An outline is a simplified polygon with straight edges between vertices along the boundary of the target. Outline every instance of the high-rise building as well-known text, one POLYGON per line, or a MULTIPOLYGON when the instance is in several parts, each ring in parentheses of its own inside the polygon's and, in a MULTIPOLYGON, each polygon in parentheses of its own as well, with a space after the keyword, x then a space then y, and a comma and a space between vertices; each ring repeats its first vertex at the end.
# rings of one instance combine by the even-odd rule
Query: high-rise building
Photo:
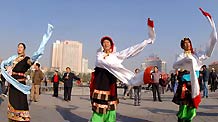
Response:
POLYGON ((149 57, 145 59, 145 62, 141 64, 141 68, 144 69, 149 66, 157 66, 159 70, 159 71, 164 72, 166 72, 166 62, 161 60, 158 56, 152 55, 153 56, 149 56, 149 57))
POLYGON ((88 59, 83 58, 82 61, 82 73, 88 73, 88 59))
POLYGON ((166 73, 167 71, 167 65, 166 61, 162 61, 161 64, 161 71, 166 73))
POLYGON ((63 71, 65 71, 66 67, 70 67, 72 71, 79 73, 81 72, 82 66, 82 43, 81 43, 77 41, 71 41, 67 40, 63 41, 58 40, 54 43, 53 43, 52 60, 52 68, 57 69, 62 72, 63 71))

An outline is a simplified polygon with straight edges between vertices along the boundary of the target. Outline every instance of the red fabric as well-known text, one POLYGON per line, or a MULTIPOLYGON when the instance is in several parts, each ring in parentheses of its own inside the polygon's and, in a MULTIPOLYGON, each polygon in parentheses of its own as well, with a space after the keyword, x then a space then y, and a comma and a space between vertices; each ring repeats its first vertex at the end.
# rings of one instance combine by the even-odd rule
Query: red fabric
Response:
POLYGON ((90 87, 90 96, 92 96, 94 89, 94 76, 95 78, 94 73, 93 71, 91 74, 90 84, 89 89, 90 87))
POLYGON ((79 80, 77 80, 76 83, 77 85, 81 85, 81 81, 79 80))
POLYGON ((201 12, 202 12, 204 16, 206 16, 210 17, 211 20, 212 18, 212 17, 209 13, 205 11, 201 8, 199 8, 201 12))
POLYGON ((186 84, 183 84, 182 88, 181 97, 183 100, 185 97, 185 95, 187 87, 186 84))
POLYGON ((153 68, 153 66, 150 66, 146 68, 144 72, 143 81, 144 79, 144 84, 148 84, 152 82, 151 76, 151 72, 153 68))
POLYGON ((116 92, 115 83, 114 83, 110 85, 110 94, 111 96, 115 96, 116 94, 116 92))
POLYGON ((58 82, 58 75, 55 75, 54 77, 54 81, 55 83, 58 82))
POLYGON ((198 107, 201 101, 201 95, 200 94, 194 98, 193 99, 193 103, 195 108, 199 108, 198 107))
MULTIPOLYGON (((95 75, 94 77, 94 72, 92 72, 91 75, 90 84, 89 89, 90 87, 90 95, 91 97, 93 93, 95 88, 94 85, 95 80, 94 82, 95 75)), ((115 96, 116 94, 116 89, 115 84, 116 83, 110 85, 110 92, 111 96, 115 96)))
POLYGON ((153 28, 154 28, 154 21, 150 20, 150 18, 148 18, 147 25, 153 28))
POLYGON ((162 79, 166 82, 168 78, 168 74, 164 73, 160 74, 162 75, 162 79))

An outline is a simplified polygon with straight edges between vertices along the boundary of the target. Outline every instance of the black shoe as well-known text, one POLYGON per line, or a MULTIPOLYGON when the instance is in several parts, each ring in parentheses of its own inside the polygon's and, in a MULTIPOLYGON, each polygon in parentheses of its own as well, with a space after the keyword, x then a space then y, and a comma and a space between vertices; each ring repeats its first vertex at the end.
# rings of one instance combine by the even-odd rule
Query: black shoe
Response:
POLYGON ((208 98, 208 96, 205 97, 208 98))
POLYGON ((159 100, 159 102, 162 102, 162 100, 159 100))

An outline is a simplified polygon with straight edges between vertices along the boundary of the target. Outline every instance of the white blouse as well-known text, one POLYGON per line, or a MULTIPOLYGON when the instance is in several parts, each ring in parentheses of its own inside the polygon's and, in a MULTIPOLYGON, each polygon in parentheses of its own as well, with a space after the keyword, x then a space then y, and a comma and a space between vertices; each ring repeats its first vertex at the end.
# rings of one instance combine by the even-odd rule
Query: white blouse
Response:
POLYGON ((110 56, 106 56, 106 53, 101 50, 97 52, 96 62, 95 66, 98 67, 103 68, 107 70, 111 73, 117 78, 124 83, 128 84, 129 85, 136 85, 143 84, 143 77, 142 73, 137 73, 137 76, 131 71, 125 68, 122 64, 125 58, 126 59, 134 56, 141 52, 148 44, 152 44, 154 42, 155 38, 155 32, 153 27, 152 29, 149 25, 149 39, 142 42, 126 49, 119 52, 113 52, 108 55, 110 56))

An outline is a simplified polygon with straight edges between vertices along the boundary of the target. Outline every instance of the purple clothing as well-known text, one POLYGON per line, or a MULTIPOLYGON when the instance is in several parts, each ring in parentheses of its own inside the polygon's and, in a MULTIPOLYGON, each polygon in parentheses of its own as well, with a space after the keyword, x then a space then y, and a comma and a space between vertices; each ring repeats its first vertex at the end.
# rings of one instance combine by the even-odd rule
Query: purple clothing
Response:
POLYGON ((153 83, 159 83, 159 79, 161 78, 161 72, 157 71, 159 72, 155 73, 153 71, 152 76, 153 83))

